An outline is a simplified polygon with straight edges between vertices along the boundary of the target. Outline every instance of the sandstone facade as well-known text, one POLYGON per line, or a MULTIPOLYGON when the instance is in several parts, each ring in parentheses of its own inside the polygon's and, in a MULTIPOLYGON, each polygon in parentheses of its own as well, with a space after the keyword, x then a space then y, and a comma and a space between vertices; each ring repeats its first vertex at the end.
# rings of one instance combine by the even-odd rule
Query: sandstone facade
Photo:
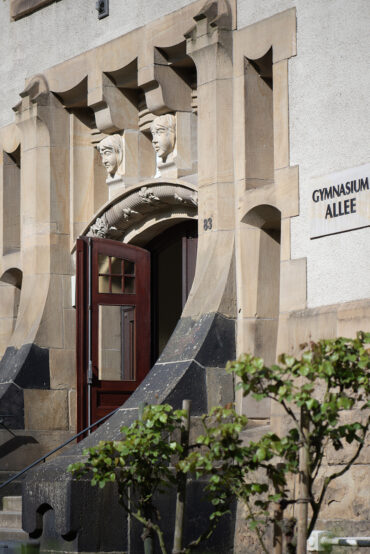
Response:
MULTIPOLYGON (((234 394, 233 383, 222 371, 227 360, 247 350, 273 363, 280 352, 296 353, 301 342, 369 331, 370 312, 369 257, 370 198, 368 101, 366 93, 370 81, 364 51, 370 16, 366 0, 355 2, 308 3, 303 0, 275 0, 269 3, 241 0, 162 2, 159 10, 137 1, 137 12, 111 0, 110 16, 99 21, 90 1, 12 0, 0 6, 4 37, 18 46, 11 51, 5 69, 0 110, 0 414, 19 439, 15 448, 5 448, 0 463, 0 472, 16 471, 76 433, 80 392, 76 372, 76 333, 80 332, 75 310, 76 240, 79 236, 112 240, 146 249, 163 233, 180 225, 197 225, 198 246, 194 278, 175 331, 144 382, 114 416, 89 439, 116 436, 120 426, 137 414, 138 401, 169 401, 177 406, 184 394, 192 397, 196 416, 215 403, 236 402, 237 409, 259 423, 283 429, 279 416, 268 403, 258 403, 234 394), (345 171, 363 184, 351 205, 331 188, 341 186, 338 175, 345 171), (313 189, 330 196, 322 202, 324 235, 312 235, 313 189), (362 211, 344 228, 332 227, 325 204, 344 222, 356 204, 362 211), (29 28, 31 60, 15 52, 27 48, 25 32, 29 28), (50 53, 39 37, 45 25, 50 39, 50 53), (80 28, 86 11, 86 32, 80 28), (344 34, 341 22, 350 21, 344 34), (69 25, 60 27, 64 14, 69 25), (65 53, 56 47, 65 42, 65 53)), ((45 485, 36 487, 31 479, 26 495, 30 513, 24 527, 33 534, 39 523, 34 513, 45 502, 56 511, 55 532, 76 551, 95 549, 97 544, 75 531, 81 524, 66 509, 79 503, 60 478, 53 489, 52 474, 63 475, 70 456, 80 456, 80 445, 33 477, 45 485)), ((369 464, 367 449, 349 475, 331 491, 322 518, 326 525, 348 530, 351 521, 362 529, 370 506, 362 491, 369 464)), ((237 525, 236 552, 253 552, 241 528, 237 525)), ((330 452, 326 463, 340 466, 346 459, 330 452)), ((10 437, 3 428, 0 439, 4 446, 10 437)), ((104 549, 116 549, 108 540, 104 549)))

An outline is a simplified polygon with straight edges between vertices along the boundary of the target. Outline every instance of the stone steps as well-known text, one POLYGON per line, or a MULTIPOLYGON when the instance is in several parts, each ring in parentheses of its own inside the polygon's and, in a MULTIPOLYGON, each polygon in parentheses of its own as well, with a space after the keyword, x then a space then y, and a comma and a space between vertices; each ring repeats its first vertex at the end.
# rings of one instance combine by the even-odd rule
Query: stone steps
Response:
POLYGON ((36 552, 38 548, 38 541, 30 539, 27 533, 22 528, 22 496, 4 496, 2 499, 2 504, 3 508, 0 512, 0 554, 10 554, 15 553, 29 552, 29 547, 32 547, 32 552, 36 552))
POLYGON ((21 512, 16 511, 2 510, 0 513, 0 529, 6 528, 7 529, 22 529, 22 516, 21 512))
MULTIPOLYGON (((4 495, 9 496, 20 496, 22 493, 22 481, 23 477, 19 477, 21 478, 16 479, 8 485, 2 489, 0 489, 0 509, 1 507, 1 499, 5 497, 4 495)), ((14 472, 4 471, 0 471, 0 484, 6 481, 15 474, 14 472)))
POLYGON ((22 497, 20 496, 5 496, 7 497, 3 497, 3 510, 19 512, 21 513, 22 511, 22 497))
POLYGON ((27 533, 21 529, 1 527, 0 528, 0 544, 2 543, 6 543, 10 541, 23 542, 29 542, 29 537, 27 533))

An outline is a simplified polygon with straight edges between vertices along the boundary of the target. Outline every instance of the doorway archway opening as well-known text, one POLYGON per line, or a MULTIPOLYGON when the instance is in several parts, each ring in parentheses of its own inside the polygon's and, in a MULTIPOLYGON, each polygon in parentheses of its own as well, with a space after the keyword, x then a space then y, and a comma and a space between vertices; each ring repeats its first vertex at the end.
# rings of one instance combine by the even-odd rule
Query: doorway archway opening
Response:
POLYGON ((197 247, 197 220, 180 221, 161 232, 142 247, 109 239, 94 237, 80 237, 77 241, 77 363, 78 385, 78 427, 80 431, 123 404, 138 387, 160 355, 171 336, 181 315, 194 278, 197 247))

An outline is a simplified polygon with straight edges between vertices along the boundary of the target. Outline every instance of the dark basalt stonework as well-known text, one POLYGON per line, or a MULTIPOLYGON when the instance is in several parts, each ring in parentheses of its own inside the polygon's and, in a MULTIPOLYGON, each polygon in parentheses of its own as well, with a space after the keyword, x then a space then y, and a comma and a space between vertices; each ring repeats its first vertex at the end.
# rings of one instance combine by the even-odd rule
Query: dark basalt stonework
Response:
POLYGON ((49 353, 48 349, 42 348, 34 344, 25 344, 19 349, 12 347, 8 347, 5 352, 3 357, 0 362, 0 382, 13 382, 21 388, 44 389, 50 388, 49 363, 49 353))
POLYGON ((5 423, 14 429, 24 429, 24 413, 23 390, 28 388, 37 389, 50 389, 49 361, 49 349, 41 348, 34 344, 25 344, 19 349, 12 347, 7 348, 0 362, 0 414, 5 414, 9 417, 4 419, 5 423))
MULTIPOLYGON (((138 417, 138 405, 143 401, 149 403, 169 403, 176 408, 180 408, 184 398, 192 400, 192 415, 199 415, 210 409, 209 398, 220 397, 224 403, 233 401, 232 377, 222 371, 227 361, 235 358, 235 321, 217 313, 210 313, 197 319, 185 318, 180 320, 168 344, 160 358, 135 392, 116 414, 87 438, 67 450, 51 461, 33 470, 23 482, 23 528, 33 537, 41 537, 42 551, 54 550, 57 541, 59 551, 103 551, 107 552, 126 551, 133 554, 139 551, 132 536, 131 545, 128 551, 127 530, 122 510, 118 506, 117 494, 114 487, 101 490, 90 486, 88 479, 76 481, 65 471, 68 465, 81 459, 83 449, 96 444, 100 441, 120 438, 120 427, 128 425, 138 417), (221 381, 223 390, 212 395, 210 389, 220 380, 208 378, 215 372, 222 376, 221 381)), ((210 507, 203 499, 200 483, 190 483, 189 488, 189 517, 197 516, 199 526, 206 526, 210 507)), ((222 526, 222 538, 217 534, 201 552, 228 552, 232 544, 234 518, 230 517, 222 526)), ((168 529, 170 535, 174 510, 174 494, 170 494, 160 500, 164 510, 162 517, 169 522, 168 529)), ((192 524, 188 523, 188 536, 194 538, 192 524)))
POLYGON ((24 403, 23 390, 18 387, 13 383, 0 383, 0 415, 6 426, 15 429, 24 429, 24 403))
MULTIPOLYGON (((184 547, 204 533, 209 529, 209 517, 214 508, 206 498, 206 493, 204 489, 207 481, 188 479, 187 486, 183 535, 183 543, 184 547)), ((224 516, 222 520, 209 539, 202 542, 200 546, 190 552, 202 554, 232 554, 236 515, 236 503, 231 506, 231 513, 224 516)), ((159 508, 159 512, 166 515, 166 525, 161 525, 164 529, 164 539, 167 552, 172 552, 173 546, 173 531, 175 522, 176 496, 175 490, 169 490, 156 498, 156 504, 159 508)), ((143 544, 141 539, 142 527, 134 518, 131 522, 130 545, 129 554, 137 554, 143 552, 143 544)), ((161 553, 159 543, 155 536, 155 553, 161 553)))
POLYGON ((194 359, 201 365, 209 367, 220 367, 224 368, 227 361, 235 358, 235 324, 233 319, 227 318, 220 313, 201 315, 198 320, 189 317, 180 319, 175 329, 174 335, 168 343, 159 360, 162 363, 176 360, 181 361, 194 359))

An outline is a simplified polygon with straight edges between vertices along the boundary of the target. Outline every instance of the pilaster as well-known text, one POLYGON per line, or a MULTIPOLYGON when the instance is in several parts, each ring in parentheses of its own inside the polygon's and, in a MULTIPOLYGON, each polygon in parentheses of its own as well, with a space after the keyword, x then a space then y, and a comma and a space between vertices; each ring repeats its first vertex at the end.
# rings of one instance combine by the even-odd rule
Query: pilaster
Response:
POLYGON ((185 35, 187 42, 187 53, 193 60, 197 68, 198 120, 198 174, 199 196, 199 228, 198 259, 202 261, 197 266, 193 287, 185 311, 186 315, 216 311, 220 311, 233 318, 235 314, 234 206, 233 136, 232 97, 233 90, 232 69, 232 10, 226 1, 215 1, 207 3, 194 18, 195 24, 185 35))
POLYGON ((64 329, 69 319, 68 310, 61 310, 57 307, 62 305, 64 276, 71 274, 71 261, 69 253, 69 115, 58 100, 47 89, 35 94, 26 91, 22 93, 23 99, 17 110, 17 122, 22 134, 21 200, 22 204, 22 222, 21 226, 23 267, 25 271, 22 289, 19 320, 14 339, 14 346, 36 341, 38 345, 47 348, 64 348, 64 329), (34 335, 27 337, 31 330, 34 335))

